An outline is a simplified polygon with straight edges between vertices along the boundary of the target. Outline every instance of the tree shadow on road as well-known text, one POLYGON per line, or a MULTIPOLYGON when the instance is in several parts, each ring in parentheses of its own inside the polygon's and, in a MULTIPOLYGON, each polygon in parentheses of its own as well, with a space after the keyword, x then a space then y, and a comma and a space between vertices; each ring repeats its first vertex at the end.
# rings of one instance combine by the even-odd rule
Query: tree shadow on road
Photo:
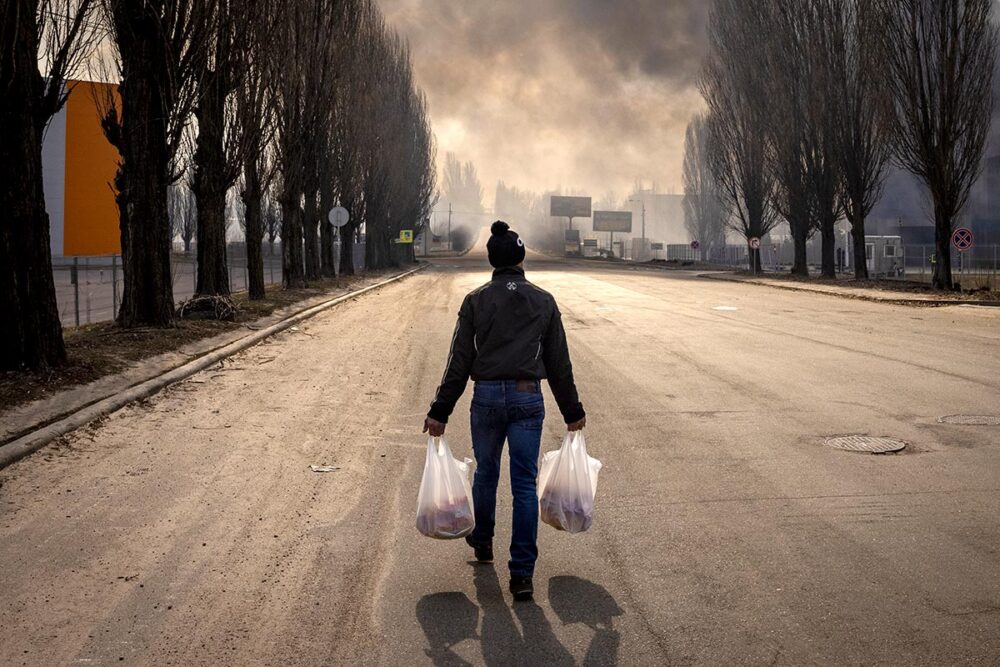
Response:
MULTIPOLYGON (((492 567, 477 566, 473 575, 478 606, 462 593, 438 593, 425 596, 417 603, 416 614, 431 648, 426 652, 436 666, 471 664, 451 649, 466 639, 479 639, 484 665, 528 664, 574 665, 573 657, 556 636, 544 610, 534 602, 511 604, 505 597, 497 571, 492 567), (482 617, 481 628, 477 636, 481 611, 482 617)), ((552 608, 563 624, 584 623, 595 631, 584 661, 585 665, 613 664, 617 659, 620 637, 613 627, 613 617, 623 614, 614 599, 603 587, 578 577, 563 576, 549 579, 549 595, 552 608)))

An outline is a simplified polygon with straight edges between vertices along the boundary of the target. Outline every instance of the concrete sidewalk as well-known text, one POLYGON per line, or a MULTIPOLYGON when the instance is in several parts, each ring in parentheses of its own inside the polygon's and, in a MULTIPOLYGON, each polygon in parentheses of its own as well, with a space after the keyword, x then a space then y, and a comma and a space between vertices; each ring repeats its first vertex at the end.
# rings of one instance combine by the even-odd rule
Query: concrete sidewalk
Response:
POLYGON ((982 300, 963 298, 959 295, 952 297, 946 295, 864 287, 856 287, 848 285, 833 285, 825 283, 811 283, 779 278, 770 278, 765 275, 756 277, 726 272, 704 273, 698 277, 711 279, 752 284, 788 290, 817 293, 846 298, 901 305, 923 306, 928 307, 966 305, 993 307, 1000 307, 1000 301, 992 300, 982 300))

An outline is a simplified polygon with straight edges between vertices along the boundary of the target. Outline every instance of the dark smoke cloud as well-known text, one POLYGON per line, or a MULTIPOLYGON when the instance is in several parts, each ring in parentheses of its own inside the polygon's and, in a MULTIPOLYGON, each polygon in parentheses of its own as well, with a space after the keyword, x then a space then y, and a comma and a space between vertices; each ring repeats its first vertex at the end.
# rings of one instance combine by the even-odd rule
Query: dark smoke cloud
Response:
POLYGON ((427 94, 441 156, 448 150, 476 163, 489 194, 497 177, 519 187, 537 190, 559 187, 585 191, 598 198, 610 188, 622 194, 638 179, 655 180, 665 189, 679 191, 684 129, 691 116, 703 107, 696 83, 705 49, 706 0, 502 0, 380 0, 389 21, 410 41, 418 81, 427 94))

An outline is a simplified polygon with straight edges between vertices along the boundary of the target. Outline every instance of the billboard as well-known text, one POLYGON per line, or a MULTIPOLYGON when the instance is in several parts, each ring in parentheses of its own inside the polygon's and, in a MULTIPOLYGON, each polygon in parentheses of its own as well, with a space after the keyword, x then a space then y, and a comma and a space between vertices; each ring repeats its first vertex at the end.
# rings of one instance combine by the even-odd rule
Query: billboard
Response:
POLYGON ((632 215, 631 211, 595 211, 593 214, 593 231, 598 232, 615 232, 630 233, 632 230, 632 215))
POLYGON ((550 215, 554 217, 591 217, 591 197, 569 196, 552 196, 550 206, 550 215))
POLYGON ((100 122, 99 101, 112 95, 117 99, 117 85, 79 81, 69 81, 72 91, 65 105, 52 119, 43 141, 42 154, 46 208, 49 214, 51 249, 54 256, 90 256, 120 254, 119 214, 113 184, 120 157, 117 151, 105 138, 100 122))

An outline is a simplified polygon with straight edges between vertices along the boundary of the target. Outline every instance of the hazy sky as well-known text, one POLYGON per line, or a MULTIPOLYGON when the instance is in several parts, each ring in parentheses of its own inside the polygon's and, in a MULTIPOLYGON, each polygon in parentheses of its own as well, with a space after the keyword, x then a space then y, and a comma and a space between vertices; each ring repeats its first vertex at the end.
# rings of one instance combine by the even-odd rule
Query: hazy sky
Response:
POLYGON ((655 180, 663 191, 681 192, 680 174, 685 124, 703 105, 696 85, 705 43, 706 0, 379 0, 388 20, 410 41, 418 83, 428 95, 431 117, 438 144, 438 163, 443 164, 447 150, 477 165, 489 204, 497 178, 533 191, 559 187, 601 197, 609 188, 624 196, 637 179, 655 180))

